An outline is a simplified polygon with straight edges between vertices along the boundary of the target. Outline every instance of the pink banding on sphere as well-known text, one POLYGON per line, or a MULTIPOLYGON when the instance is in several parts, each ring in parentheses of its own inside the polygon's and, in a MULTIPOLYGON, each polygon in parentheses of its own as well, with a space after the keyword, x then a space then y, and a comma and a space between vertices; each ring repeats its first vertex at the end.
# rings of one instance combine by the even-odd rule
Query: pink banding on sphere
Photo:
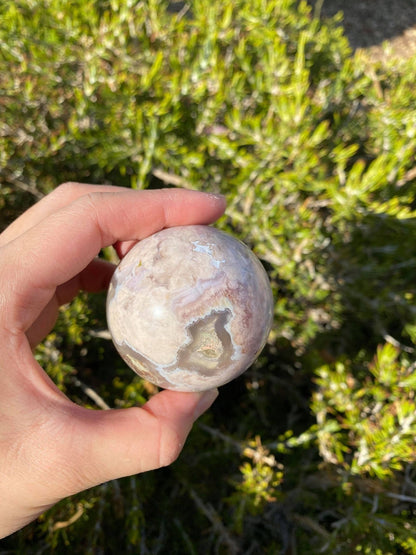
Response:
POLYGON ((165 229, 139 242, 123 259, 114 273, 107 296, 107 320, 114 344, 125 362, 139 375, 162 388, 180 391, 201 391, 220 386, 234 379, 250 367, 266 343, 273 320, 273 298, 268 276, 261 263, 248 247, 233 237, 213 227, 193 225, 165 229))

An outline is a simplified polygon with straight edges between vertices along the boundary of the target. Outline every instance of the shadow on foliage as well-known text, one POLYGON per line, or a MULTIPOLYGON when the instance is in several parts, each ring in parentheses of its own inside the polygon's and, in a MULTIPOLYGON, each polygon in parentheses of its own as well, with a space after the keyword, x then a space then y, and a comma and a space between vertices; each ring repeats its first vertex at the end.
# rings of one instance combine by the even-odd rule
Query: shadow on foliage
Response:
POLYGON ((416 317, 415 300, 416 290, 414 276, 416 268, 416 244, 414 239, 416 230, 416 221, 412 218, 400 218, 383 213, 368 213, 362 216, 358 215, 332 240, 327 252, 329 280, 333 286, 332 295, 341 312, 334 317, 338 320, 328 333, 323 333, 315 339, 315 344, 328 351, 335 357, 346 353, 353 355, 364 348, 369 352, 375 350, 378 345, 388 340, 400 344, 409 350, 416 339, 415 315, 416 317))

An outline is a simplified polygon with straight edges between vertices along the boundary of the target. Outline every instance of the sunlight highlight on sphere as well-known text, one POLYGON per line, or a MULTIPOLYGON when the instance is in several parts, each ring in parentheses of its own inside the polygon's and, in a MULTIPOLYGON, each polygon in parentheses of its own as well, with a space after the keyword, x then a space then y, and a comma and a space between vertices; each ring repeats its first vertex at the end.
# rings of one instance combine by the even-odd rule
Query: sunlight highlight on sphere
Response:
POLYGON ((162 388, 183 391, 202 391, 223 385, 244 372, 254 361, 264 346, 270 331, 273 319, 273 298, 268 277, 261 263, 245 244, 213 227, 196 225, 165 229, 139 242, 123 259, 114 273, 107 296, 107 321, 115 346, 126 363, 139 375, 162 388))

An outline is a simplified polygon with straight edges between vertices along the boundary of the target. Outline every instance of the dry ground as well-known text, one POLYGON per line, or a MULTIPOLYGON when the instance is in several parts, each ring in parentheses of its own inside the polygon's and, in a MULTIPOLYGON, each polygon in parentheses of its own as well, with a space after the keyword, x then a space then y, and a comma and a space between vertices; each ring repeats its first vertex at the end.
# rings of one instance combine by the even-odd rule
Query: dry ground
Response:
MULTIPOLYGON (((372 60, 380 60, 388 58, 407 58, 416 53, 416 0, 307 0, 322 17, 330 17, 339 12, 343 12, 344 19, 343 24, 346 36, 354 50, 363 49, 372 60)), ((183 0, 170 0, 170 9, 175 12, 181 10, 187 2, 183 0)))
POLYGON ((375 60, 384 59, 388 57, 399 58, 406 58, 416 53, 416 0, 308 0, 323 17, 329 17, 339 12, 343 12, 343 24, 345 32, 353 49, 364 49, 371 58, 375 60))

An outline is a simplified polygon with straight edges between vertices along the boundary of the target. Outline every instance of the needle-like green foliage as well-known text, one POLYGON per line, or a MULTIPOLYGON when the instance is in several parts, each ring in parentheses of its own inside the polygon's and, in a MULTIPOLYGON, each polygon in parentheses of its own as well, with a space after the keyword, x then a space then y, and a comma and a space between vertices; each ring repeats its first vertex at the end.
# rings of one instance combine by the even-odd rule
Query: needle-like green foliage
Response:
MULTIPOLYGON (((109 483, 60 503, 30 526, 1 543, 0 553, 119 554, 301 554, 416 554, 416 434, 415 365, 416 325, 415 297, 416 243, 415 237, 416 59, 376 65, 350 49, 337 19, 322 24, 303 0, 200 0, 178 3, 156 0, 0 0, 0 227, 4 226, 37 199, 64 181, 106 182, 135 188, 177 186, 227 194, 228 212, 218 225, 246 241, 261 259, 269 273, 275 297, 275 322, 267 348, 247 374, 223 388, 214 408, 197 423, 179 460, 169 468, 109 483)), ((56 328, 35 354, 56 382, 74 401, 95 409, 143 404, 155 390, 125 367, 107 338, 103 296, 81 296, 63 310, 56 328)))

